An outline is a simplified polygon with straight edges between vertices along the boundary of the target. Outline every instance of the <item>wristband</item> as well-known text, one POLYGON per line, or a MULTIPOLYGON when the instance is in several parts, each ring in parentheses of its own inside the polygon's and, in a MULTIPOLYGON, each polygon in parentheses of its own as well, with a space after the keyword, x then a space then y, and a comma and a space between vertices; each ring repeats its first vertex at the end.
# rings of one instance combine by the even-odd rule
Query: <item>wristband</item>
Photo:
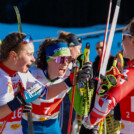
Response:
POLYGON ((21 100, 18 100, 20 99, 15 97, 12 101, 8 102, 7 104, 11 110, 12 111, 14 111, 22 106, 21 104, 21 100))
POLYGON ((64 80, 64 81, 68 88, 72 87, 73 86, 71 81, 69 76, 68 78, 64 80))

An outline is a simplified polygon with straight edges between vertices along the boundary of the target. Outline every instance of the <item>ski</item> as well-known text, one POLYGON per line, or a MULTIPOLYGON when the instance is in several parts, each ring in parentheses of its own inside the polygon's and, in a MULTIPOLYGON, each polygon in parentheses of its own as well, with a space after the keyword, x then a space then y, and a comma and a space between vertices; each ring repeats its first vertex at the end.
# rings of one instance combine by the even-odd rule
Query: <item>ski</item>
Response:
MULTIPOLYGON (((34 134, 33 126, 32 117, 32 112, 28 112, 27 114, 28 124, 29 134, 34 134)), ((16 14, 18 24, 18 28, 20 33, 22 32, 22 27, 20 14, 19 10, 17 6, 13 6, 14 9, 16 14)))
POLYGON ((17 6, 13 6, 14 9, 16 14, 18 25, 19 32, 23 32, 22 31, 21 18, 20 15, 19 10, 17 6))

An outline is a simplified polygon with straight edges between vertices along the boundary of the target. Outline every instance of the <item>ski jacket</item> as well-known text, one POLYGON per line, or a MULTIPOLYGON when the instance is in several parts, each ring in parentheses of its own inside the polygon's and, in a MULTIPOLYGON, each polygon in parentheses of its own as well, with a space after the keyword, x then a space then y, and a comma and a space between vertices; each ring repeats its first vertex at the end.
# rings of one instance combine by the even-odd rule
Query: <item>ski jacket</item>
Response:
POLYGON ((98 103, 96 104, 91 112, 88 117, 88 121, 92 127, 96 124, 108 114, 112 108, 116 106, 116 104, 120 102, 121 119, 121 133, 124 134, 133 134, 134 130, 134 94, 134 60, 130 60, 132 61, 128 62, 128 68, 124 69, 123 74, 128 77, 126 78, 129 80, 125 81, 124 79, 120 79, 120 83, 116 87, 112 87, 104 96, 105 97, 100 98, 98 103))
MULTIPOLYGON (((51 119, 56 119, 58 116, 61 104, 63 99, 66 94, 70 89, 70 88, 66 90, 60 94, 51 99, 47 100, 46 100, 43 98, 38 99, 32 102, 32 111, 33 121, 43 121, 51 119)), ((62 82, 65 78, 59 79, 52 82, 53 81, 48 80, 43 71, 44 70, 42 70, 38 68, 33 68, 35 69, 31 70, 32 75, 42 83, 46 85, 47 84, 48 86, 54 84, 62 82)), ((23 117, 26 121, 27 119, 27 115, 25 114, 23 114, 23 117)))
MULTIPOLYGON (((13 71, 9 69, 1 63, 0 64, 0 106, 2 106, 6 104, 10 101, 13 100, 14 96, 14 95, 17 91, 18 87, 18 83, 21 82, 23 84, 24 88, 25 89, 26 89, 32 86, 37 80, 29 73, 31 72, 24 73, 20 73, 13 71)), ((2 134, 22 134, 22 130, 21 121, 22 117, 23 107, 19 108, 13 112, 8 116, 0 120, 0 130, 2 126, 4 121, 6 120, 7 122, 2 134)))

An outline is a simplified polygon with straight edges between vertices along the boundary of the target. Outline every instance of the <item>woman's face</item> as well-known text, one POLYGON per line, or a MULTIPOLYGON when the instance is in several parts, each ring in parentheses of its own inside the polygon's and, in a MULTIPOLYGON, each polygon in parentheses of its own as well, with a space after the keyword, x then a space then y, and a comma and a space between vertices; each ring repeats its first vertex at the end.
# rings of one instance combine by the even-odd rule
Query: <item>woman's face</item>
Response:
POLYGON ((134 43, 133 39, 134 37, 123 35, 122 45, 123 49, 123 56, 130 59, 133 59, 134 58, 133 54, 134 56, 134 43))
POLYGON ((77 46, 71 47, 69 47, 72 57, 72 58, 76 59, 79 55, 81 52, 81 45, 77 46))
POLYGON ((32 41, 31 43, 25 44, 24 43, 21 49, 17 55, 15 59, 15 60, 16 71, 23 72, 21 73, 26 73, 29 69, 30 65, 35 61, 35 59, 33 55, 34 51, 34 47, 32 41))
MULTIPOLYGON (((66 72, 69 66, 70 62, 71 61, 66 60, 62 63, 56 63, 54 58, 53 60, 52 58, 52 60, 48 62, 48 73, 49 77, 53 79, 58 77, 59 78, 63 78, 64 77, 66 72)), ((65 57, 61 55, 60 55, 60 57, 65 57)))

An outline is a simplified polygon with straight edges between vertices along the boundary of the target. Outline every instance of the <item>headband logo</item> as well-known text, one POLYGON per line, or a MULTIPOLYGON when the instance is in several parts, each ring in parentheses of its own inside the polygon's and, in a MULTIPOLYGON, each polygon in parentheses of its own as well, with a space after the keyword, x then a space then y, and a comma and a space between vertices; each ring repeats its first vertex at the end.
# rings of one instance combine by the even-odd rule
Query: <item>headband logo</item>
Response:
POLYGON ((75 45, 72 41, 69 45, 70 46, 74 46, 75 45))
POLYGON ((63 48, 58 48, 54 50, 54 53, 57 53, 59 51, 65 51, 69 49, 66 47, 61 47, 63 48))

